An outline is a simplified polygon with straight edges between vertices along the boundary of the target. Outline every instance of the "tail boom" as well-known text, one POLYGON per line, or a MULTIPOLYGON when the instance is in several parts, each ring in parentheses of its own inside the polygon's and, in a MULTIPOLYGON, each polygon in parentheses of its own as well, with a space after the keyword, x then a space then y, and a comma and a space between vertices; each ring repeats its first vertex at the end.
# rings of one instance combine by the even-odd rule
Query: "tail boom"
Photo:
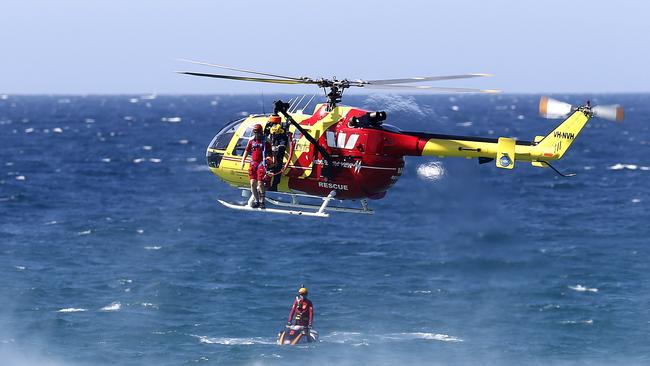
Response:
POLYGON ((590 114, 578 109, 546 136, 537 136, 534 141, 523 141, 508 137, 490 138, 429 134, 417 132, 402 132, 407 135, 418 137, 418 151, 412 155, 446 157, 464 157, 468 159, 477 158, 482 162, 496 160, 496 166, 500 168, 513 169, 515 160, 529 162, 538 167, 545 167, 544 162, 560 159, 569 148, 590 118, 590 114))

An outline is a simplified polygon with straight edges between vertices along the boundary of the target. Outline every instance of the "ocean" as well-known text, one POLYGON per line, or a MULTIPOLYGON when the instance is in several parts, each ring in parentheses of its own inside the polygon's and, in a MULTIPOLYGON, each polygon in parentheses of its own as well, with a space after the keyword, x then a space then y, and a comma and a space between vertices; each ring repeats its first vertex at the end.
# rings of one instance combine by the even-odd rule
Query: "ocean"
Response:
MULTIPOLYGON (((568 179, 519 161, 511 172, 463 158, 408 158, 403 176, 382 200, 369 201, 375 215, 333 214, 327 219, 236 212, 219 205, 215 200, 243 201, 238 191, 225 185, 210 173, 205 162, 205 148, 224 123, 249 114, 271 111, 271 96, 210 95, 26 96, 0 94, 0 365, 284 365, 288 364, 387 365, 574 365, 650 365, 650 210, 650 94, 559 95, 554 97, 570 103, 621 104, 627 109, 624 123, 592 119, 556 168, 578 175, 568 179), (278 347, 274 340, 284 324, 299 285, 308 286, 321 343, 295 347, 278 347)), ((389 113, 387 122, 406 130, 487 137, 514 136, 526 140, 548 133, 560 121, 543 119, 537 116, 538 95, 377 95, 346 95, 344 103, 389 113)))

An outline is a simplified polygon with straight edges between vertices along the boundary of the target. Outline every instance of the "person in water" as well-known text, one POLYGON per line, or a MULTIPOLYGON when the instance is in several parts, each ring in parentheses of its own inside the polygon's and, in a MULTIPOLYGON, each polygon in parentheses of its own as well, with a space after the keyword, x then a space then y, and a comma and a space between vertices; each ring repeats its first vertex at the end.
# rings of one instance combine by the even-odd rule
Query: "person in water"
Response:
POLYGON ((264 130, 264 135, 271 144, 273 153, 273 165, 271 166, 269 171, 274 174, 269 191, 276 191, 281 179, 281 174, 279 174, 283 166, 286 149, 289 143, 288 136, 288 125, 286 122, 282 122, 280 116, 274 114, 270 116, 264 130))
POLYGON ((270 157, 272 149, 270 144, 264 137, 262 126, 257 123, 253 128, 254 137, 249 140, 241 160, 241 169, 243 169, 249 152, 251 157, 248 173, 250 181, 251 191, 255 201, 251 203, 251 207, 256 208, 265 208, 265 188, 264 177, 266 174, 266 170, 264 166, 266 157, 270 157))
POLYGON ((308 293, 308 289, 304 287, 301 287, 298 292, 298 294, 295 299, 289 315, 287 325, 291 325, 295 314, 295 320, 294 324, 303 326, 307 328, 311 328, 313 323, 314 310, 312 302, 307 298, 308 293))

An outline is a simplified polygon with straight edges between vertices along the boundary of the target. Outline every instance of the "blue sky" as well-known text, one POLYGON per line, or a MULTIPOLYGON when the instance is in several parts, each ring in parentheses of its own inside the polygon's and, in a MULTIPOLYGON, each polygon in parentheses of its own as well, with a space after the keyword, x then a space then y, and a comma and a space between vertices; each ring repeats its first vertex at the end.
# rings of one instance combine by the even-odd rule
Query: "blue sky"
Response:
POLYGON ((507 92, 650 92, 650 73, 646 70, 650 62, 650 5, 642 1, 326 1, 168 1, 164 0, 60 1, 3 0, 0 12, 0 32, 2 39, 0 58, 0 93, 233 93, 312 92, 311 87, 278 86, 175 75, 175 70, 219 71, 177 61, 188 58, 282 74, 301 76, 375 79, 477 72, 495 74, 493 78, 438 83, 434 85, 501 89, 507 92))

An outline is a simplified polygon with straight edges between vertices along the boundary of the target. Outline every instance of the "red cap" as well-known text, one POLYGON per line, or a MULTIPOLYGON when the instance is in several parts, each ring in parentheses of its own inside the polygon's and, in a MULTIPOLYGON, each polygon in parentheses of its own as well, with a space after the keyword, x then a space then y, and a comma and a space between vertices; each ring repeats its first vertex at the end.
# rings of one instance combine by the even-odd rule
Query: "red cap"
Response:
POLYGON ((268 121, 272 123, 277 123, 281 122, 281 120, 280 116, 276 115, 271 115, 268 121))
POLYGON ((262 128, 261 124, 255 124, 253 128, 253 132, 261 132, 262 130, 262 128))

